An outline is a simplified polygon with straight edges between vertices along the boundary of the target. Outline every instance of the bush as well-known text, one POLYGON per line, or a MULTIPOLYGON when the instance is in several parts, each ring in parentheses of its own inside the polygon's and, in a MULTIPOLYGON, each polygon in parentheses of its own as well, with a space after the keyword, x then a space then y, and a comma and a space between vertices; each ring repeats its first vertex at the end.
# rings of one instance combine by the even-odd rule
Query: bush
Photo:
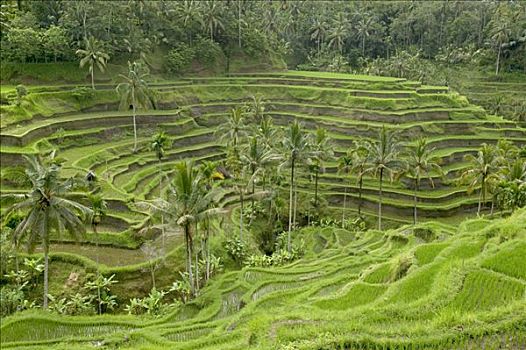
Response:
POLYGON ((19 106, 20 106, 25 96, 28 95, 28 91, 26 87, 23 85, 18 85, 16 86, 17 100, 16 105, 19 106))
POLYGON ((88 87, 84 87, 80 86, 81 87, 77 87, 73 90, 72 95, 79 104, 80 108, 82 108, 85 104, 93 99, 95 93, 94 90, 88 87))
POLYGON ((134 315, 146 314, 150 315, 155 316, 161 315, 166 309, 167 305, 163 303, 163 299, 167 292, 161 290, 157 291, 154 287, 147 297, 141 299, 139 298, 135 298, 131 299, 129 304, 124 308, 129 314, 134 315))
POLYGON ((430 242, 436 239, 436 234, 432 229, 423 227, 418 227, 413 229, 413 232, 414 236, 423 240, 426 242, 430 242))
POLYGON ((195 54, 195 50, 187 44, 183 43, 176 48, 170 51, 167 56, 166 67, 169 72, 175 74, 180 74, 190 66, 194 58, 195 54))
POLYGON ((232 259, 236 262, 240 264, 243 264, 246 258, 246 248, 244 243, 238 238, 232 238, 234 239, 229 239, 225 241, 224 245, 227 252, 232 259))
POLYGON ((184 73, 186 71, 190 70, 192 63, 195 62, 206 67, 211 67, 223 56, 223 52, 218 44, 206 38, 199 38, 195 41, 193 46, 183 43, 168 52, 166 63, 166 68, 170 73, 179 75, 184 73))

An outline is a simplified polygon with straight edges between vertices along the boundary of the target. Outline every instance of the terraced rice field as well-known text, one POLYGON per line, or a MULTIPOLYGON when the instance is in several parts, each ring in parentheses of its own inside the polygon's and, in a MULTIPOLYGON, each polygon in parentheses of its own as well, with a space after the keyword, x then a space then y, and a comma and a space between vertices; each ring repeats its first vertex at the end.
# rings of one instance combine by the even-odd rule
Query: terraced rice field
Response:
POLYGON ((521 209, 509 218, 490 221, 479 219, 469 221, 457 227, 434 223, 419 225, 434 232, 438 240, 427 243, 414 235, 412 225, 385 232, 371 231, 355 233, 340 229, 311 227, 303 229, 297 237, 305 240, 308 254, 302 259, 284 267, 242 269, 217 276, 196 300, 182 305, 164 318, 144 320, 131 316, 79 317, 52 317, 45 313, 28 313, 3 320, 1 330, 2 348, 27 349, 90 349, 94 347, 148 349, 479 349, 524 349, 526 345, 526 263, 524 255, 526 236, 526 210, 521 209), (400 270, 401 260, 408 267, 400 270), (505 236, 511 231, 515 232, 513 237, 505 236), (319 251, 320 240, 325 243, 319 251))
MULTIPOLYGON (((261 95, 267 103, 267 110, 278 125, 285 125, 293 119, 299 119, 310 129, 320 126, 328 129, 333 141, 336 156, 344 154, 353 141, 359 138, 374 139, 382 126, 399 131, 401 139, 408 145, 420 135, 427 135, 448 174, 444 179, 435 177, 435 188, 426 188, 425 182, 417 200, 421 219, 438 218, 454 223, 476 208, 477 195, 466 195, 466 188, 457 186, 455 180, 466 166, 462 156, 473 152, 483 143, 495 143, 504 137, 520 145, 526 144, 526 130, 523 125, 487 115, 483 109, 468 103, 466 99, 442 87, 423 86, 419 83, 394 78, 306 72, 256 74, 209 78, 191 78, 152 84, 159 97, 158 109, 140 113, 137 119, 139 128, 139 153, 133 155, 132 119, 129 112, 116 111, 117 97, 111 85, 101 85, 97 93, 105 96, 80 105, 70 104, 53 114, 28 111, 25 117, 15 122, 9 113, 3 115, 0 158, 3 168, 23 165, 22 155, 34 153, 52 146, 58 148, 60 156, 66 159, 65 175, 85 174, 92 169, 103 181, 104 195, 110 202, 110 214, 103 224, 106 232, 123 233, 143 221, 146 216, 131 205, 131 200, 149 199, 159 193, 158 163, 153 152, 149 150, 151 135, 161 126, 173 140, 161 167, 169 173, 175 161, 187 158, 199 160, 220 159, 225 152, 215 133, 215 127, 224 121, 231 108, 248 100, 253 95, 261 95)), ((348 211, 355 211, 358 203, 356 181, 336 174, 336 162, 330 162, 320 180, 321 189, 328 199, 331 209, 342 207, 344 192, 348 193, 348 211)), ((409 220, 412 212, 412 198, 411 181, 405 180, 401 183, 385 185, 384 214, 396 224, 409 220)), ((73 90, 71 86, 32 87, 31 97, 48 107, 73 90)), ((374 218, 378 201, 376 178, 365 178, 363 201, 365 213, 374 218)), ((309 194, 314 192, 307 173, 299 181, 299 191, 309 194)), ((12 183, 2 180, 2 194, 22 191, 12 183)))

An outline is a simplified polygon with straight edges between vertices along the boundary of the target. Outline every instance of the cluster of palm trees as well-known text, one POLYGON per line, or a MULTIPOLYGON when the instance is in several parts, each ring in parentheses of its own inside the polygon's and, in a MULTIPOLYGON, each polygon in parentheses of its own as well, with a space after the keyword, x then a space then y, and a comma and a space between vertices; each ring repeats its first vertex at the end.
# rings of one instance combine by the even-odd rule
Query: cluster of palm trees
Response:
POLYGON ((288 250, 291 251, 291 233, 297 223, 297 172, 300 167, 309 168, 315 179, 315 186, 314 207, 318 207, 318 178, 324 167, 324 163, 333 156, 328 133, 325 129, 318 128, 314 134, 309 133, 297 119, 281 129, 275 126, 272 118, 266 114, 265 102, 258 96, 253 96, 250 103, 232 109, 226 121, 219 126, 217 132, 226 142, 227 149, 226 166, 231 171, 236 192, 239 196, 240 204, 239 235, 243 239, 244 200, 249 197, 253 205, 255 198, 265 198, 269 204, 267 215, 271 216, 272 206, 276 209, 277 203, 272 203, 272 198, 276 198, 279 191, 277 184, 285 172, 289 171, 289 195, 287 241, 288 250))
POLYGON ((496 205, 501 210, 512 210, 526 205, 526 153, 524 148, 521 150, 510 142, 506 140, 499 140, 496 146, 485 144, 484 143, 474 156, 473 154, 466 155, 465 159, 471 164, 461 175, 460 182, 468 184, 468 189, 470 192, 478 188, 479 192, 477 215, 481 213, 482 208, 487 202, 490 196, 491 207, 490 212, 492 215, 496 205))
POLYGON ((320 17, 314 19, 310 29, 311 40, 315 41, 317 46, 318 54, 321 52, 321 49, 324 43, 330 48, 335 49, 342 55, 347 40, 352 36, 359 40, 361 44, 362 55, 365 56, 366 45, 366 41, 372 33, 375 28, 375 18, 366 13, 359 13, 352 16, 352 21, 345 14, 340 12, 332 21, 327 21, 320 17))

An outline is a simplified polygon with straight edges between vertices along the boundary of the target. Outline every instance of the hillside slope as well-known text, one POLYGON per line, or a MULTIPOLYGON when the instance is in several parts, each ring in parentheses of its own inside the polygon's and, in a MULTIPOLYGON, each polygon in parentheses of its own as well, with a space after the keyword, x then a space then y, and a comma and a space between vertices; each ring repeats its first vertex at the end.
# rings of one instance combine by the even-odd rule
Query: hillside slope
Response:
POLYGON ((358 234, 332 227, 303 229, 295 238, 305 240, 307 254, 303 259, 282 268, 246 268, 219 276, 194 300, 162 319, 150 321, 121 316, 95 317, 60 317, 39 313, 25 313, 3 320, 1 330, 2 347, 21 349, 91 349, 95 344, 134 349, 447 349, 523 349, 526 344, 526 209, 521 209, 508 218, 491 221, 480 219, 465 221, 455 229, 438 223, 421 224, 416 229, 408 226, 386 232, 370 231, 358 234))

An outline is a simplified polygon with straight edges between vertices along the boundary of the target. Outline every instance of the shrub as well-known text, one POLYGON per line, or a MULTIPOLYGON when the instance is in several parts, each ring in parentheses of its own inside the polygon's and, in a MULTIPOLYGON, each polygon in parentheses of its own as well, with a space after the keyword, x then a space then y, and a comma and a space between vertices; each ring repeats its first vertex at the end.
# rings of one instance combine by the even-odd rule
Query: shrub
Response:
POLYGON ((256 254, 250 256, 246 259, 245 264, 246 266, 255 267, 268 267, 272 265, 273 261, 272 257, 267 255, 260 255, 256 254))
POLYGON ((423 227, 417 227, 413 229, 413 232, 414 236, 423 240, 426 242, 430 242, 436 239, 436 234, 432 229, 423 227))
POLYGON ((91 101, 94 97, 95 93, 93 89, 92 89, 88 87, 79 86, 81 87, 77 87, 73 90, 72 95, 79 104, 80 108, 84 108, 82 107, 85 106, 87 102, 91 101))
POLYGON ((153 288, 147 297, 141 299, 137 298, 130 299, 130 303, 124 308, 128 313, 134 315, 146 314, 150 315, 155 316, 161 315, 166 309, 167 305, 163 303, 163 299, 167 292, 153 288))
POLYGON ((195 54, 195 50, 187 44, 183 43, 176 48, 168 52, 166 64, 167 70, 171 73, 176 74, 180 74, 190 66, 194 58, 195 54))
POLYGON ((232 238, 234 239, 229 239, 225 241, 224 245, 227 252, 232 259, 236 262, 242 265, 246 258, 246 248, 244 243, 238 238, 232 238))
POLYGON ((18 85, 16 86, 17 100, 16 105, 19 106, 20 106, 22 102, 24 97, 28 95, 28 91, 26 87, 23 85, 18 85))

